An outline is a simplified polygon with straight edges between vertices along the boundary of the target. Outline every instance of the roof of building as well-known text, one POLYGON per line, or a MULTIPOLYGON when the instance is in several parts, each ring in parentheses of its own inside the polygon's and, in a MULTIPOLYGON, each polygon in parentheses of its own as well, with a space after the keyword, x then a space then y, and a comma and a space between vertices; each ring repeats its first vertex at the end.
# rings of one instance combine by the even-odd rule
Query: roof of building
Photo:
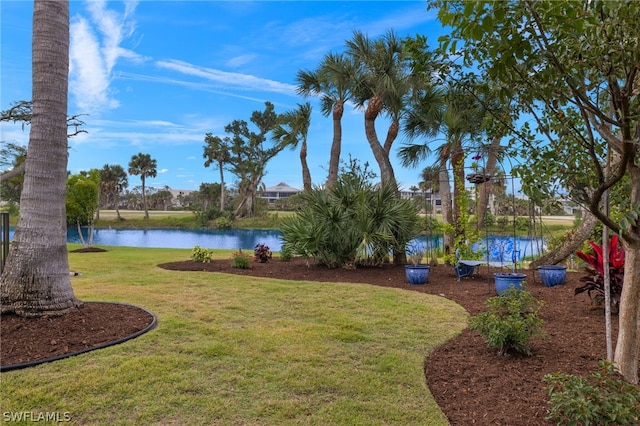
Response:
POLYGON ((268 187, 264 189, 264 192, 301 192, 301 190, 290 186, 284 182, 280 182, 276 186, 268 187))

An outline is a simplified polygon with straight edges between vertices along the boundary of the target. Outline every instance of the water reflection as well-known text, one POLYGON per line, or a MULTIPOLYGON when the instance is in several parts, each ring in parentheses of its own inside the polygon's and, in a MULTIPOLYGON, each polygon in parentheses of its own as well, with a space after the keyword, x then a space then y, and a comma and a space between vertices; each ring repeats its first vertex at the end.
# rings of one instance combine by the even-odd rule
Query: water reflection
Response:
MULTIPOLYGON (((98 229, 94 230, 93 246, 122 246, 160 248, 186 248, 190 249, 197 245, 204 248, 236 249, 251 250, 258 244, 266 244, 274 252, 280 251, 282 245, 281 232, 277 230, 246 229, 204 230, 186 229, 98 229)), ((515 251, 516 261, 520 261, 526 257, 539 256, 545 249, 546 242, 542 239, 523 237, 487 236, 471 246, 474 251, 489 252, 489 261, 511 262, 515 251)), ((428 247, 436 249, 442 246, 442 236, 421 236, 416 240, 428 247)), ((69 228, 67 234, 67 241, 71 243, 82 243, 75 228, 69 228)), ((10 229, 10 239, 13 239, 13 229, 10 229)))
MULTIPOLYGON (((152 248, 192 248, 196 245, 205 248, 234 249, 252 250, 256 244, 265 244, 270 247, 272 251, 279 251, 282 243, 280 231, 274 230, 242 229, 212 230, 133 229, 96 229, 94 232, 93 245, 143 247, 152 248)), ((81 243, 77 230, 70 228, 67 233, 67 240, 71 243, 81 243)))

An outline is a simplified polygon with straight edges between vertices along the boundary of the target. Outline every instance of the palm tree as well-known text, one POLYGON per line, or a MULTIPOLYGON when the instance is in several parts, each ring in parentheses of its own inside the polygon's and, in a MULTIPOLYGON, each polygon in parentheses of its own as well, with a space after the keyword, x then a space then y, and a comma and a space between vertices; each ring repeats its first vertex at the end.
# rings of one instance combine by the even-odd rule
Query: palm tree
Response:
POLYGON ((121 219, 119 208, 119 196, 128 186, 127 174, 122 166, 105 164, 100 171, 100 191, 107 200, 107 202, 114 205, 118 219, 121 219))
POLYGON ((333 126, 333 136, 331 148, 328 175, 325 187, 330 188, 336 184, 338 177, 341 151, 342 129, 342 120, 345 105, 351 97, 351 89, 356 77, 356 65, 347 55, 330 53, 326 55, 316 71, 299 71, 297 75, 298 88, 297 92, 304 96, 316 95, 321 97, 321 112, 326 117, 332 114, 333 126))
POLYGON ((28 150, 25 165, 24 185, 20 205, 20 214, 13 241, 0 280, 0 304, 2 313, 12 312, 25 316, 62 315, 82 304, 75 297, 70 283, 66 231, 65 197, 67 173, 67 114, 69 47, 69 4, 67 0, 48 1, 44 0, 34 0, 32 52, 33 109, 28 150))
POLYGON ((310 191, 312 187, 311 177, 308 165, 306 160, 307 154, 307 136, 310 123, 312 109, 310 103, 299 104, 297 109, 286 112, 279 117, 279 124, 272 130, 272 138, 284 146, 288 146, 294 150, 300 143, 300 158, 302 169, 303 187, 305 191, 310 191))
POLYGON ((205 135, 205 140, 206 144, 204 148, 203 156, 206 160, 203 166, 208 167, 216 161, 220 174, 220 212, 224 212, 225 202, 225 196, 224 165, 229 161, 230 157, 229 153, 231 142, 229 137, 221 138, 217 136, 213 136, 210 132, 205 135))
POLYGON ((382 182, 398 186, 390 159, 390 153, 391 147, 399 132, 401 116, 409 96, 416 96, 426 82, 411 73, 405 65, 402 42, 392 30, 380 39, 372 41, 361 32, 355 31, 352 40, 347 40, 347 52, 358 65, 357 83, 352 90, 355 96, 356 103, 365 110, 364 114, 365 133, 374 157, 379 165, 382 182), (384 112, 388 114, 391 121, 384 143, 380 143, 375 126, 376 119, 384 112))
MULTIPOLYGON (((454 226, 454 237, 461 241, 465 241, 465 229, 467 224, 460 222, 463 215, 460 206, 464 196, 466 198, 464 165, 466 156, 464 146, 466 142, 476 140, 482 128, 484 110, 478 106, 473 97, 459 88, 450 88, 446 93, 447 106, 444 111, 436 106, 430 108, 423 102, 413 105, 413 112, 407 115, 407 119, 404 124, 406 134, 411 137, 418 135, 433 136, 436 129, 445 136, 445 143, 437 149, 437 161, 440 171, 440 183, 443 217, 445 222, 454 226), (449 213, 450 200, 449 177, 447 166, 448 161, 453 171, 454 184, 453 197, 454 201, 452 214, 449 213)), ((400 150, 399 154, 404 165, 415 165, 427 157, 431 151, 428 143, 407 145, 400 150)), ((445 235, 444 247, 446 252, 452 250, 452 242, 449 236, 445 235)))
POLYGON ((148 209, 147 205, 145 185, 147 176, 152 178, 157 176, 157 162, 148 154, 139 153, 139 154, 132 156, 131 160, 129 163, 128 173, 132 175, 140 175, 142 187, 143 204, 145 212, 145 219, 149 219, 148 209))

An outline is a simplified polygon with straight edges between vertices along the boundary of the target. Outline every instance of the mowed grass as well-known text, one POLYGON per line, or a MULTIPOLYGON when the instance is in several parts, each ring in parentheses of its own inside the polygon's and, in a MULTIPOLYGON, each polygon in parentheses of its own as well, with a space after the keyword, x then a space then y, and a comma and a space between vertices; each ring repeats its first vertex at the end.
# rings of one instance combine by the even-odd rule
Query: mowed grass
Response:
MULTIPOLYGON (((212 425, 447 425, 447 421, 430 394, 422 371, 425 358, 435 347, 458 334, 466 326, 468 317, 463 308, 444 298, 407 291, 357 284, 300 282, 211 273, 169 271, 157 267, 158 263, 187 259, 191 250, 108 247, 108 253, 69 253, 70 267, 83 275, 71 279, 77 297, 85 301, 125 302, 143 307, 158 315, 157 329, 119 345, 27 369, 1 374, 1 412, 68 413, 72 424, 91 425, 212 425)), ((229 258, 230 252, 218 251, 218 258, 229 258)))

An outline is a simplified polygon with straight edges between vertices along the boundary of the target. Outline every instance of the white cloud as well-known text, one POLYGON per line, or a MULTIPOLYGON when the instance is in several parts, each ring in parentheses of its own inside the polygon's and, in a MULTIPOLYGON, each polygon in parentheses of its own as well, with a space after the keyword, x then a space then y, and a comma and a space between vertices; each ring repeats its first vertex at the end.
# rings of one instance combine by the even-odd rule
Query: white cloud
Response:
POLYGON ((243 54, 245 55, 241 55, 231 58, 227 61, 227 65, 232 68, 236 68, 244 65, 254 60, 257 56, 258 55, 252 54, 243 54))
POLYGON ((156 173, 160 174, 164 174, 169 172, 169 169, 164 168, 157 171, 159 172, 156 173))
POLYGON ((107 9, 105 1, 90 1, 86 3, 89 17, 78 15, 73 19, 70 29, 70 91, 74 98, 79 110, 85 113, 96 113, 104 109, 111 109, 119 107, 119 103, 115 96, 115 92, 110 89, 110 84, 113 77, 113 70, 119 58, 124 58, 134 61, 141 61, 145 59, 132 51, 119 46, 123 41, 132 35, 135 29, 135 23, 131 17, 138 2, 125 2, 125 10, 120 14, 115 11, 107 9))
POLYGON ((246 74, 228 72, 210 68, 197 66, 180 60, 157 61, 159 67, 175 71, 183 74, 202 78, 206 80, 214 82, 229 90, 242 90, 263 91, 279 93, 295 96, 297 86, 246 74))

